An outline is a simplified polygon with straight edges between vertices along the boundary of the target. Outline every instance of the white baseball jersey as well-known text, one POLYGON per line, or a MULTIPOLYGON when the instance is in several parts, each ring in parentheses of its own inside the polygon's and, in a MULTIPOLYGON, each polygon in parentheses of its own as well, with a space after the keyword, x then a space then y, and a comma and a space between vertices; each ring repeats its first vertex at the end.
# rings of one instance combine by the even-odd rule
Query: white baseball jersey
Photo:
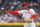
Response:
MULTIPOLYGON (((35 15, 35 11, 32 9, 28 9, 30 10, 24 10, 18 11, 18 13, 23 15, 23 18, 27 17, 31 17, 34 13, 35 15)), ((34 19, 29 20, 32 21, 34 21, 34 19)))

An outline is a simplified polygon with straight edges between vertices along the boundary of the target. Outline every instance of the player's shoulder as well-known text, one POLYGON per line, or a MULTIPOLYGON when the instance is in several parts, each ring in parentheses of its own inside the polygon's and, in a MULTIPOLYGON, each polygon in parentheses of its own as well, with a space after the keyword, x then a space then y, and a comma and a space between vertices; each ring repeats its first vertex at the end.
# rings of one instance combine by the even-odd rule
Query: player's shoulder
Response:
POLYGON ((34 9, 30 9, 31 12, 35 12, 34 9))
POLYGON ((32 11, 35 9, 30 9, 32 11))

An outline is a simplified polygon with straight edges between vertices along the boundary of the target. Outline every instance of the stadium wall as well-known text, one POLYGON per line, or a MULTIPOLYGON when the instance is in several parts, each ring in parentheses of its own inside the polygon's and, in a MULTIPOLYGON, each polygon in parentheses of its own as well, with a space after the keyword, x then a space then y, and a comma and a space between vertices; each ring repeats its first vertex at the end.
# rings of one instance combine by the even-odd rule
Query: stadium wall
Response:
MULTIPOLYGON (((0 23, 0 25, 24 25, 26 23, 0 23)), ((40 23, 35 23, 36 26, 40 25, 40 23)))
MULTIPOLYGON (((23 27, 25 23, 0 23, 0 27, 23 27)), ((40 23, 35 23, 36 27, 40 26, 40 23)))

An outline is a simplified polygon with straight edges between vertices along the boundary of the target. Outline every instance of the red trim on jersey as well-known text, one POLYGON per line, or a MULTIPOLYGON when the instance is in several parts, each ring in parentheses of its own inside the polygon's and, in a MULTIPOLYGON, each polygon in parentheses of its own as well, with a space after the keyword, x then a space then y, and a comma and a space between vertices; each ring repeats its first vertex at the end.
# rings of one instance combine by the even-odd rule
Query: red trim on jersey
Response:
POLYGON ((33 14, 30 18, 32 19, 33 18, 37 15, 33 14))
POLYGON ((31 9, 26 10, 29 11, 31 9))
POLYGON ((20 14, 16 11, 10 11, 11 14, 20 14))

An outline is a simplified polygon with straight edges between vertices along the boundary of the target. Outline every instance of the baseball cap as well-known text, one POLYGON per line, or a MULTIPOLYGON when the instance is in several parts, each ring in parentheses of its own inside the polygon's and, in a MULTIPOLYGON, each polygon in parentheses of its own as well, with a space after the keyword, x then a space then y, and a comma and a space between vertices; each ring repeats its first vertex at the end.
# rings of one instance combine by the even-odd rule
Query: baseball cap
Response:
POLYGON ((28 7, 28 3, 24 3, 23 6, 27 5, 28 7))

